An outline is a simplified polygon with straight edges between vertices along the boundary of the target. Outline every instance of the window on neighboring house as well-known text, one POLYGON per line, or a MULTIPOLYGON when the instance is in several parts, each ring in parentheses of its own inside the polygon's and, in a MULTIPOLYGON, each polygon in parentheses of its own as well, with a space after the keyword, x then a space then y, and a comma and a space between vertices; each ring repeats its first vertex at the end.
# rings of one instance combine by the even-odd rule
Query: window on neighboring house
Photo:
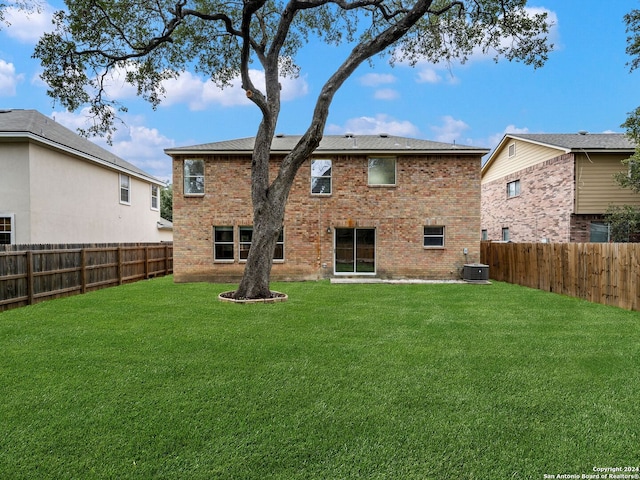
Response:
POLYGON ((424 226, 423 246, 427 248, 440 247, 444 247, 444 238, 445 230, 444 226, 424 226))
POLYGON ((520 180, 515 180, 517 181, 508 182, 507 185, 507 197, 510 198, 520 195, 520 180))
POLYGON ((151 184, 151 209, 154 210, 159 210, 159 187, 156 185, 151 184))
POLYGON ((204 195, 204 159, 184 159, 184 195, 204 195))
POLYGON ((0 215, 0 244, 10 244, 14 243, 14 215, 0 215))
POLYGON ((216 226, 214 229, 214 261, 234 261, 234 230, 232 226, 216 226))
POLYGON ((508 147, 508 156, 510 157, 514 157, 516 154, 516 147, 515 143, 511 143, 508 147))
POLYGON ((510 236, 509 229, 508 227, 504 227, 503 229, 502 227, 502 241, 508 242, 509 240, 510 242, 510 236))
POLYGON ((485 241, 488 240, 488 230, 486 229, 482 229, 481 234, 481 240, 485 241))
POLYGON ((599 243, 608 243, 610 240, 610 226, 608 223, 600 222, 590 222, 590 242, 599 243))
POLYGON ((125 204, 130 204, 130 177, 126 175, 120 174, 120 203, 125 204))
POLYGON ((332 161, 324 159, 315 159, 311 161, 311 194, 328 195, 332 193, 332 161))
MULTIPOLYGON (((239 255, 240 261, 247 261, 248 256, 251 245, 253 227, 249 226, 239 227, 239 255)), ((276 261, 284 261, 284 241, 283 230, 281 228, 275 249, 273 260, 276 261)))
POLYGON ((368 159, 368 185, 373 186, 392 186, 396 184, 396 157, 377 157, 368 159))

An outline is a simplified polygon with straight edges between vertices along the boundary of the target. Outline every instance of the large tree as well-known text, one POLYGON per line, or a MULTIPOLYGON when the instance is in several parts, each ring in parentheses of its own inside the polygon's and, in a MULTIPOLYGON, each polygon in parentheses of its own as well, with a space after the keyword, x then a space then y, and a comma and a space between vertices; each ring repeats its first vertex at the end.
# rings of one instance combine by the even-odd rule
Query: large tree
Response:
POLYGON ((108 134, 121 106, 105 96, 105 82, 114 68, 126 72, 126 80, 137 87, 138 94, 156 106, 163 97, 163 82, 192 69, 223 87, 239 76, 247 96, 261 112, 252 159, 251 192, 254 218, 252 244, 242 280, 235 294, 237 298, 268 298, 271 294, 269 284, 273 252, 283 221, 287 198, 295 176, 301 165, 319 145, 334 95, 349 76, 363 63, 375 56, 393 51, 392 60, 414 64, 418 61, 464 61, 475 52, 518 61, 537 67, 543 64, 551 47, 547 41, 548 24, 545 13, 533 13, 527 9, 525 0, 141 0, 66 0, 68 11, 55 14, 56 31, 41 38, 34 53, 45 68, 42 76, 49 86, 49 93, 71 111, 88 104, 96 120, 87 133, 108 134), (352 48, 335 72, 329 72, 316 100, 308 127, 295 147, 281 162, 277 176, 269 179, 270 149, 281 107, 281 77, 298 75, 294 57, 312 36, 330 44, 350 44, 352 48), (256 84, 249 68, 256 61, 264 72, 264 84, 256 84))

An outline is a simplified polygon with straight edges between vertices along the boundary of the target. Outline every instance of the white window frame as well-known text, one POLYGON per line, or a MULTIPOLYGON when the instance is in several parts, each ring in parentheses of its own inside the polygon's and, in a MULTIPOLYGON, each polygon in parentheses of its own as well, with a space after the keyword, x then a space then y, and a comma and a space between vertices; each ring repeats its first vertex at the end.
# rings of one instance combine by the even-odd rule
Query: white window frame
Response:
POLYGON ((445 247, 445 226, 441 225, 425 225, 423 228, 423 247, 426 249, 441 249, 445 247), (433 244, 427 245, 427 240, 439 240, 438 244, 433 244), (428 234, 427 229, 431 230, 428 234))
POLYGON ((503 227, 502 230, 502 241, 506 242, 510 242, 510 232, 509 227, 503 227))
MULTIPOLYGON (((321 196, 328 196, 332 194, 332 176, 333 162, 331 159, 321 158, 316 159, 311 159, 311 194, 321 196), (329 173, 327 176, 326 174, 322 175, 314 174, 314 162, 329 162, 329 173), (318 192, 314 192, 315 182, 322 179, 329 179, 329 191, 327 192, 322 191, 318 192)), ((320 173, 327 173, 325 171, 320 173)))
POLYGON ((120 204, 131 205, 131 177, 127 175, 121 173, 119 176, 119 200, 120 204), (126 191, 126 199, 123 199, 123 195, 126 191), (124 179, 126 179, 126 186, 123 182, 124 179))
MULTIPOLYGON (((0 219, 9 219, 10 225, 10 230, 8 231, 9 235, 9 244, 15 244, 15 233, 16 229, 15 218, 15 214, 0 213, 0 219)), ((8 232, 2 229, 1 234, 5 234, 8 232)), ((6 243, 0 243, 1 245, 6 243)))
POLYGON ((513 142, 509 144, 508 149, 508 157, 510 158, 515 157, 516 153, 516 146, 515 142, 513 142))
POLYGON ((520 195, 521 191, 521 186, 520 181, 519 179, 507 183, 507 198, 512 198, 517 197, 520 195))
POLYGON ((205 164, 204 159, 200 158, 188 158, 183 160, 183 194, 186 196, 204 196, 206 187, 205 182, 205 164), (189 162, 198 162, 202 164, 202 174, 191 175, 187 175, 187 165, 189 165, 189 162), (191 187, 188 186, 193 184, 190 179, 195 179, 193 180, 198 186, 198 183, 201 183, 201 191, 191 191, 191 187), (200 182, 197 181, 200 177, 200 182))
POLYGON ((160 210, 159 209, 160 203, 160 188, 159 186, 155 184, 151 184, 150 186, 151 200, 151 210, 156 211, 160 210))
POLYGON ((235 236, 234 227, 231 225, 219 225, 213 227, 213 253, 215 262, 230 263, 235 262, 235 255, 236 251, 235 244, 235 236), (229 246, 229 244, 232 248, 231 253, 231 258, 217 258, 216 252, 217 252, 216 246, 229 246), (222 232, 226 232, 231 231, 231 241, 219 241, 218 239, 217 232, 222 232))
MULTIPOLYGON (((238 226, 238 254, 240 263, 246 263, 251 245, 251 241, 242 241, 241 229, 251 233, 252 238, 253 226, 238 226)), ((285 249, 284 228, 281 228, 274 253, 273 263, 283 263, 285 259, 285 249), (280 246, 281 257, 276 257, 280 246)))
POLYGON ((397 157, 393 156, 378 156, 376 157, 369 157, 367 160, 367 166, 368 186, 393 187, 397 185, 397 157), (381 183, 376 180, 372 181, 372 167, 374 170, 375 166, 371 163, 376 160, 393 161, 393 183, 381 183))

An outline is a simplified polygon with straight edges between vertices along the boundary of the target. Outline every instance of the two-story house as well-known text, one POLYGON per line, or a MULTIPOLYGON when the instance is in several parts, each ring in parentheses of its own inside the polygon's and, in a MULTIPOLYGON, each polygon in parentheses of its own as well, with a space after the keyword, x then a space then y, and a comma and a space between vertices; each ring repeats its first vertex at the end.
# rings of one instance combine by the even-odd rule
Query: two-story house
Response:
POLYGON ((640 196, 620 187, 614 180, 614 174, 625 170, 621 161, 633 155, 635 146, 626 135, 613 133, 597 134, 581 132, 573 134, 506 134, 482 168, 482 235, 485 240, 523 242, 608 242, 608 227, 604 220, 604 215, 610 205, 640 205, 640 196))
MULTIPOLYGON (((288 200, 283 227, 273 260, 272 280, 316 279, 338 276, 367 276, 390 278, 458 279, 465 264, 479 262, 480 224, 480 169, 482 156, 489 152, 485 149, 386 135, 325 136, 318 148, 298 172, 288 200)), ((252 238, 251 161, 254 138, 167 149, 166 153, 173 158, 174 198, 173 213, 174 235, 174 277, 176 281, 238 281, 242 274, 252 238)), ((276 175, 279 163, 298 141, 300 136, 277 135, 272 142, 271 175, 276 175)))
POLYGON ((34 110, 0 110, 0 243, 11 244, 122 243, 172 241, 171 223, 160 218, 160 190, 163 185, 158 179, 59 124, 52 119, 34 110))

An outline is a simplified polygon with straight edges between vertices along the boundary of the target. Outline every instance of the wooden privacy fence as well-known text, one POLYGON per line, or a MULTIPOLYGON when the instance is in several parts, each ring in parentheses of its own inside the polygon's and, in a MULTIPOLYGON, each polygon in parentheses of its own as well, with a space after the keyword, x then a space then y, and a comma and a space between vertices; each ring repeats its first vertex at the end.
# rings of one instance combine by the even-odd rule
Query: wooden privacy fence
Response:
POLYGON ((0 311, 16 307, 33 304, 43 300, 71 295, 173 273, 173 247, 171 243, 156 244, 88 245, 49 245, 5 246, 12 251, 0 251, 0 311))
POLYGON ((482 242, 481 249, 481 262, 489 266, 489 274, 491 279, 581 298, 592 302, 615 306, 632 310, 640 310, 640 244, 634 243, 504 243, 482 242))

